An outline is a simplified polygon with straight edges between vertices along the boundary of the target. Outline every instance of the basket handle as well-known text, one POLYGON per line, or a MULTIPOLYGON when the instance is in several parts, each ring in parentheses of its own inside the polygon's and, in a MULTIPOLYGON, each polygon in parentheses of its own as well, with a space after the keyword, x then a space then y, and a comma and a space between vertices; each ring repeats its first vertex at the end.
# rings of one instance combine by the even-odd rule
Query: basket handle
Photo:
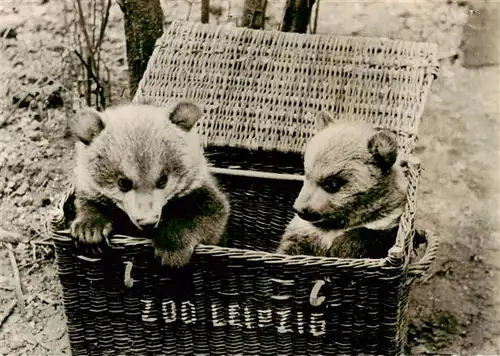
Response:
POLYGON ((426 248, 424 255, 421 259, 416 262, 409 265, 408 272, 408 277, 407 281, 408 285, 412 283, 416 280, 422 277, 426 272, 432 263, 435 259, 437 250, 439 245, 439 242, 435 234, 427 230, 417 230, 415 234, 424 241, 428 242, 426 248))

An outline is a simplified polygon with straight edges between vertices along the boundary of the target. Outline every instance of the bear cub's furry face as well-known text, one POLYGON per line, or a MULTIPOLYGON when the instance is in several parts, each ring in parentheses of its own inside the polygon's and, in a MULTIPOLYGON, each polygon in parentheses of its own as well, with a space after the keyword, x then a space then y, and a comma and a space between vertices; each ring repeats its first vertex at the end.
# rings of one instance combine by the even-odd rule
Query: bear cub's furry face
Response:
POLYGON ((294 204, 294 209, 298 216, 319 228, 328 229, 344 229, 362 224, 384 216, 384 211, 390 211, 404 203, 405 197, 405 187, 397 165, 397 139, 390 131, 376 129, 368 123, 338 121, 331 125, 334 120, 325 113, 318 120, 318 132, 308 143, 304 156, 305 182, 294 204))
POLYGON ((77 187, 89 194, 108 199, 127 214, 132 222, 138 227, 153 226, 158 224, 164 207, 169 200, 182 196, 201 186, 208 173, 201 145, 197 136, 191 129, 202 114, 201 110, 195 105, 189 102, 179 102, 167 108, 144 105, 127 105, 111 108, 102 113, 89 108, 84 110, 69 122, 70 128, 77 140, 77 161, 76 171, 77 187))

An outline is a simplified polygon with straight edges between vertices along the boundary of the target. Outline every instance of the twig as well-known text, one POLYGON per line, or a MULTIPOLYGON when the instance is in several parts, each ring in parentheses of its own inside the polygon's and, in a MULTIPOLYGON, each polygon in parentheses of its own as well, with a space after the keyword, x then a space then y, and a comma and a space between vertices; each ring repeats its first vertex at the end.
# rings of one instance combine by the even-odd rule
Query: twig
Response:
MULTIPOLYGON (((87 70, 86 72, 87 76, 87 90, 86 97, 87 105, 91 106, 91 87, 90 83, 91 79, 94 75, 93 70, 95 67, 95 61, 94 54, 93 41, 91 42, 89 34, 87 28, 82 7, 81 0, 75 0, 78 9, 79 21, 80 26, 83 33, 86 45, 86 49, 85 53, 87 56, 89 64, 85 63, 79 54, 79 56, 87 70)), ((94 2, 89 2, 89 13, 91 10, 90 5, 94 2)), ((81 51, 82 53, 85 51, 81 51)))
POLYGON ((92 57, 89 53, 87 56, 87 60, 90 65, 85 67, 87 68, 86 75, 86 81, 87 85, 86 89, 87 89, 86 95, 87 99, 87 105, 89 106, 91 105, 92 91, 92 82, 93 72, 91 68, 93 67, 92 64, 92 57))
POLYGON ((31 266, 26 272, 27 275, 31 275, 31 274, 35 268, 39 267, 39 265, 37 264, 35 264, 31 266))
MULTIPOLYGON (((96 30, 95 32, 96 27, 97 1, 93 0, 95 1, 90 2, 89 6, 90 5, 92 9, 92 28, 91 26, 92 34, 92 42, 93 46, 95 44, 96 30)), ((93 51, 94 53, 95 49, 94 47, 88 49, 92 51, 93 51)))
POLYGON ((314 23, 312 31, 313 34, 316 34, 317 32, 318 18, 319 12, 320 0, 316 0, 316 5, 315 14, 314 23))
POLYGON ((27 243, 28 239, 23 235, 17 232, 5 230, 1 228, 0 229, 0 241, 4 242, 13 243, 27 243))
POLYGON ((57 305, 61 304, 60 303, 42 295, 43 294, 38 294, 37 297, 43 302, 52 306, 57 305))
MULTIPOLYGON (((48 246, 42 245, 40 245, 40 248, 45 252, 43 253, 48 254, 51 250, 48 246)), ((53 247, 52 245, 51 247, 53 247)))
POLYGON ((94 48, 96 52, 100 49, 103 39, 104 39, 105 29, 107 26, 110 10, 111 4, 111 0, 108 0, 107 6, 106 10, 104 14, 104 19, 102 19, 101 24, 99 36, 96 44, 94 48))
MULTIPOLYGON (((30 229, 34 230, 39 237, 43 237, 41 238, 43 239, 39 240, 38 241, 42 241, 47 239, 49 238, 42 238, 45 236, 47 236, 41 232, 43 231, 41 231, 35 227, 33 227, 30 229)), ((31 240, 33 241, 37 241, 37 240, 31 240)))
POLYGON ((82 29, 82 30, 87 47, 89 53, 92 53, 92 43, 91 45, 89 34, 88 34, 85 21, 83 11, 80 0, 76 0, 76 3, 78 8, 79 22, 82 29))
MULTIPOLYGON (((77 32, 76 30, 72 31, 72 27, 76 24, 74 14, 71 21, 69 20, 68 15, 70 12, 73 13, 74 7, 70 10, 67 2, 71 0, 63 0, 63 13, 64 27, 63 27, 68 34, 72 34, 73 46, 76 46, 77 42, 76 36, 77 32)), ((65 65, 64 69, 67 70, 67 73, 63 73, 63 81, 67 83, 65 79, 69 79, 73 76, 77 76, 77 70, 75 67, 75 62, 72 56, 67 53, 65 57, 65 62, 66 60, 67 68, 65 65)), ((72 91, 65 87, 65 88, 70 94, 72 91)), ((64 48, 68 49, 66 45, 64 43, 64 48)), ((70 53, 71 49, 67 51, 70 53)), ((65 109, 67 106, 65 104, 65 109)), ((69 39, 69 35, 67 38, 69 39)))
MULTIPOLYGON (((185 1, 189 4, 188 11, 187 9, 186 21, 189 21, 193 5, 193 0, 189 0, 185 1)), ((203 2, 202 4, 202 10, 203 8, 203 2)))
MULTIPOLYGON (((83 46, 81 38, 81 35, 78 30, 78 22, 76 19, 77 14, 75 16, 73 32, 75 36, 74 35, 74 40, 79 51, 83 53, 83 46)), ((78 81, 79 84, 80 82, 80 78, 83 78, 83 71, 82 67, 78 65, 73 61, 73 65, 74 65, 76 69, 75 70, 78 81)), ((78 86, 78 93, 81 94, 80 86, 78 86)))
POLYGON ((43 262, 47 260, 47 258, 39 258, 19 265, 19 268, 23 268, 34 265, 40 262, 43 262))
POLYGON ((9 257, 13 272, 13 275, 15 283, 15 291, 17 299, 17 303, 20 311, 24 313, 25 308, 24 303, 24 296, 22 291, 22 287, 20 279, 19 271, 14 253, 12 249, 12 245, 10 243, 6 243, 6 245, 8 249, 9 257))
POLYGON ((0 328, 6 320, 12 313, 17 303, 16 299, 12 299, 2 313, 0 317, 0 328))
MULTIPOLYGON (((110 106, 112 104, 111 93, 111 85, 110 76, 110 72, 109 68, 105 65, 106 73, 106 87, 107 101, 110 106)), ((105 107, 102 108, 105 109, 105 107)))
POLYGON ((32 248, 32 260, 36 260, 36 245, 32 243, 34 242, 30 241, 30 244, 32 248))
POLYGON ((101 102, 101 104, 104 108, 104 100, 102 96, 103 94, 103 88, 98 79, 93 72, 92 69, 85 61, 77 50, 74 50, 74 52, 78 57, 87 70, 88 74, 92 77, 97 86, 97 90, 100 96, 101 102))
POLYGON ((45 240, 34 240, 30 242, 36 245, 42 245, 53 246, 53 242, 45 240))
POLYGON ((459 55, 457 51, 450 51, 438 57, 437 60, 439 61, 450 58, 457 57, 459 55))

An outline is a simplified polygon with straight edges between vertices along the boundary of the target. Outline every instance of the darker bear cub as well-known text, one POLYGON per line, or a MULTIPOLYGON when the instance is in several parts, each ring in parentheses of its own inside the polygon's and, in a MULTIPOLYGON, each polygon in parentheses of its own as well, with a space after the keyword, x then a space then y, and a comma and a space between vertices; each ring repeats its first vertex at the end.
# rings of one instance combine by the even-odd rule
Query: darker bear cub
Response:
POLYGON ((390 131, 377 129, 370 124, 361 122, 334 121, 329 115, 324 113, 318 117, 319 132, 311 139, 306 148, 304 156, 305 182, 294 204, 296 214, 287 227, 277 252, 285 254, 300 255, 298 254, 345 258, 384 258, 395 243, 399 221, 405 205, 407 184, 402 162, 398 157, 397 139, 390 131))

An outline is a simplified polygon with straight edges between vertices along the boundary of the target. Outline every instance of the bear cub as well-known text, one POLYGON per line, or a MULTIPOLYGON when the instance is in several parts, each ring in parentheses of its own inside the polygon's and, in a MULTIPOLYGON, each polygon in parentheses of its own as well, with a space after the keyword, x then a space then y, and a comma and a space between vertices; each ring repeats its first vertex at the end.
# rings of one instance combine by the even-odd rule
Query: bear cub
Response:
POLYGON ((335 121, 330 115, 323 113, 317 116, 318 131, 311 139, 305 148, 304 161, 305 180, 302 188, 294 203, 293 209, 296 213, 286 228, 277 251, 282 254, 348 258, 384 258, 395 243, 399 221, 406 202, 407 181, 405 176, 402 162, 398 158, 397 140, 394 134, 388 130, 375 128, 370 124, 361 122, 335 121))
POLYGON ((70 227, 71 235, 81 243, 97 245, 113 233, 134 236, 151 237, 156 255, 160 257, 162 264, 172 267, 181 267, 189 263, 195 246, 199 243, 217 245, 222 243, 230 209, 228 200, 211 174, 199 138, 192 128, 202 115, 201 109, 195 104, 186 100, 179 100, 164 107, 142 104, 127 104, 106 109, 101 113, 87 107, 69 120, 69 129, 76 139, 75 196, 76 217, 70 227))

